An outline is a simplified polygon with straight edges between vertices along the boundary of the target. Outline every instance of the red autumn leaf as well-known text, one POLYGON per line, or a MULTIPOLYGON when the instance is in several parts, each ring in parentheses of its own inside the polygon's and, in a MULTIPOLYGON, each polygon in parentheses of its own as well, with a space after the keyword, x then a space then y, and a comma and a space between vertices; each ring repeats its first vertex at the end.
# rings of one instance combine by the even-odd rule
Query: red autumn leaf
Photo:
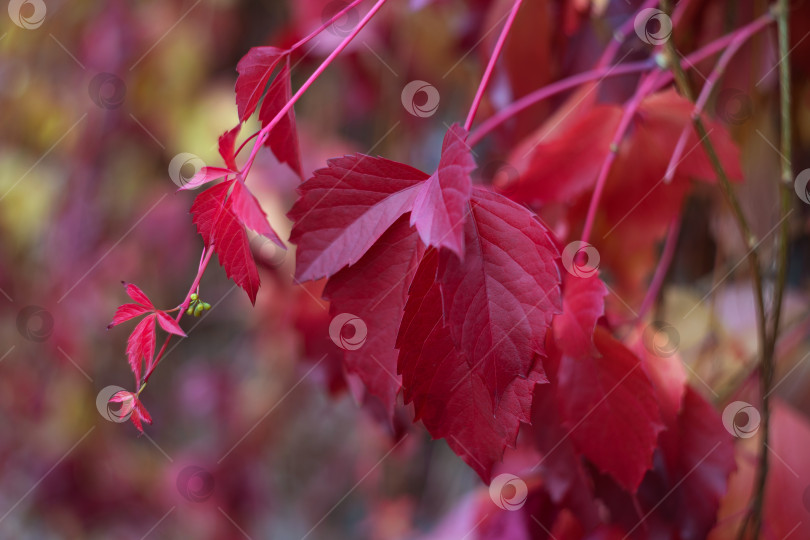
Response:
POLYGON ((233 201, 232 208, 241 222, 248 228, 270 239, 282 248, 286 248, 283 242, 277 235, 270 225, 267 218, 258 201, 242 182, 237 180, 233 184, 233 189, 229 197, 233 201))
POLYGON ((555 504, 571 509, 583 525, 589 528, 594 526, 598 521, 598 512, 587 472, 569 437, 569 430, 563 427, 555 397, 557 390, 554 373, 556 358, 550 358, 545 364, 551 384, 535 385, 532 407, 532 424, 528 431, 533 441, 542 454, 542 458, 537 465, 544 481, 544 485, 555 504))
MULTIPOLYGON (((593 187, 606 156, 622 115, 622 105, 595 105, 580 113, 550 135, 545 135, 545 126, 531 139, 516 151, 515 162, 521 162, 519 153, 525 153, 527 144, 533 148, 528 163, 524 163, 519 182, 508 189, 519 200, 544 202, 569 202, 593 187)), ((682 130, 690 126, 693 104, 671 89, 646 96, 640 105, 622 142, 606 183, 605 195, 622 192, 624 200, 616 200, 619 218, 637 203, 646 207, 646 214, 653 215, 658 210, 666 210, 665 222, 678 209, 678 205, 650 204, 644 197, 648 192, 662 180, 682 130)), ((694 178, 713 181, 715 176, 705 151, 692 129, 682 161, 677 165, 671 185, 660 184, 656 190, 667 192, 672 185, 694 178)), ((713 120, 704 118, 710 131, 710 138, 730 178, 741 179, 739 152, 726 130, 713 120)))
POLYGON ((154 305, 152 303, 141 289, 135 285, 131 283, 127 284, 125 282, 125 289, 130 298, 139 304, 143 305, 151 310, 154 309, 154 305))
POLYGON ((397 352, 395 348, 397 333, 407 298, 407 291, 423 251, 417 235, 408 225, 406 216, 402 216, 374 245, 357 263, 340 271, 329 279, 322 296, 330 302, 330 311, 333 316, 343 313, 351 313, 360 318, 367 327, 367 339, 360 349, 344 351, 346 372, 358 375, 369 393, 377 397, 391 418, 402 381, 397 373, 397 352))
POLYGON ((126 350, 128 361, 136 380, 136 384, 140 384, 141 373, 143 364, 150 365, 154 354, 156 337, 155 324, 156 315, 153 314, 146 317, 138 323, 129 337, 126 350))
POLYGON ((224 162, 229 169, 233 170, 237 170, 238 168, 235 157, 235 145, 236 139, 241 129, 241 123, 235 127, 221 135, 218 140, 218 150, 224 162))
POLYGON ((206 167, 201 168, 189 181, 182 185, 178 190, 190 190, 195 189, 205 184, 229 175, 236 172, 229 169, 214 167, 206 167))
POLYGON ((516 377, 527 377, 532 368, 535 355, 544 355, 546 334, 554 314, 561 310, 560 278, 557 262, 559 255, 545 228, 529 210, 501 196, 482 189, 476 189, 471 199, 465 226, 465 250, 463 261, 447 252, 441 252, 437 282, 442 291, 444 321, 459 352, 470 364, 470 368, 481 376, 496 404, 506 389, 516 377))
POLYGON ((600 471, 610 474, 626 491, 635 492, 647 471, 651 468, 658 433, 664 428, 654 390, 641 365, 639 358, 602 328, 597 326, 593 340, 600 355, 575 358, 563 352, 558 373, 558 404, 563 424, 570 432, 570 437, 578 451, 595 464, 600 471))
POLYGON ((198 194, 193 203, 190 212, 193 216, 193 221, 206 246, 213 244, 214 239, 213 232, 214 226, 222 210, 230 189, 235 180, 220 183, 198 194))
POLYGON ((169 316, 166 312, 162 311, 156 311, 157 320, 160 325, 166 332, 183 337, 187 337, 186 334, 175 320, 169 316))
POLYGON ((288 51, 272 47, 266 46, 264 47, 253 47, 248 52, 237 64, 238 77, 235 85, 236 101, 240 123, 246 121, 255 110, 273 71, 283 57, 287 55, 288 51))
POLYGON ((133 318, 144 314, 150 312, 150 308, 138 304, 128 303, 118 307, 111 323, 107 325, 107 330, 117 325, 133 318))
POLYGON ((445 438, 448 444, 485 482, 489 482, 493 465, 501 460, 505 447, 514 445, 520 423, 530 421, 531 395, 535 383, 546 381, 538 362, 522 377, 515 378, 504 391, 499 403, 495 405, 480 366, 471 365, 470 360, 457 348, 450 331, 443 323, 441 291, 435 280, 439 267, 439 253, 431 248, 423 258, 412 283, 397 341, 400 351, 398 365, 402 378, 405 401, 414 403, 416 421, 420 418, 433 438, 445 438))
POLYGON ((296 245, 296 276, 299 281, 308 281, 335 274, 343 267, 356 263, 397 219, 411 209, 418 188, 429 175, 403 164, 377 157, 357 154, 329 160, 327 168, 320 169, 299 187, 300 197, 287 216, 295 222, 289 240, 296 245))
POLYGON ((556 262, 558 255, 543 226, 528 210, 500 196, 477 188, 473 193, 465 229, 465 251, 463 260, 449 253, 432 249, 425 255, 413 280, 397 340, 400 351, 398 366, 402 375, 405 401, 414 403, 417 418, 421 418, 431 435, 446 438, 450 447, 488 482, 492 464, 501 459, 505 446, 513 446, 520 422, 529 422, 533 386, 538 382, 545 382, 541 361, 546 335, 553 316, 560 308, 559 275, 556 262))
POLYGON ((656 471, 665 482, 657 484, 651 481, 659 489, 652 489, 647 495, 646 505, 652 508, 657 505, 654 523, 666 529, 666 536, 682 538, 705 538, 716 522, 721 499, 726 493, 729 477, 735 468, 733 439, 723 426, 720 415, 714 407, 694 390, 686 386, 682 409, 675 422, 661 434, 660 442, 664 463, 656 467, 656 471), (666 496, 663 506, 658 504, 666 496))
POLYGON ((472 188, 470 173, 476 166, 466 143, 467 131, 455 123, 447 132, 443 142, 440 162, 437 171, 421 186, 414 202, 410 220, 411 226, 415 226, 424 244, 435 247, 447 247, 461 257, 464 251, 464 223, 472 188))
POLYGON ((563 349, 565 354, 574 358, 592 356, 598 354, 594 345, 593 336, 597 321, 604 313, 604 298, 607 293, 606 285, 601 281, 596 273, 587 277, 577 277, 565 271, 564 278, 563 309, 561 314, 553 319, 554 341, 563 349))
MULTIPOLYGON (((301 167, 298 138, 294 111, 292 106, 271 130, 265 143, 280 162, 287 164, 303 180, 303 173, 301 167)), ((289 56, 287 60, 269 87, 265 96, 259 112, 259 119, 263 128, 270 123, 281 110, 290 101, 292 94, 291 88, 289 56)))
MULTIPOLYGON (((238 180, 219 184, 199 194, 192 205, 193 221, 207 248, 213 247, 228 277, 245 290, 254 305, 260 283, 258 270, 252 256, 244 225, 234 208, 234 197, 229 195, 229 190, 238 180)), ((245 189, 241 185, 234 190, 245 189)))
MULTIPOLYGON (((650 265, 654 264, 656 247, 669 225, 681 210, 682 202, 692 186, 691 179, 714 181, 715 177, 707 156, 691 125, 691 115, 694 105, 671 89, 650 95, 643 100, 618 148, 601 196, 591 237, 602 258, 602 263, 614 273, 619 292, 627 301, 634 302, 633 293, 642 289, 650 265), (683 156, 670 183, 665 183, 663 179, 680 135, 684 128, 689 128, 689 136, 683 156)), ((586 218, 598 175, 608 154, 623 111, 620 103, 575 109, 566 119, 553 119, 552 129, 545 125, 515 149, 510 160, 518 170, 519 180, 506 185, 503 189, 518 202, 559 203, 567 207, 565 222, 573 237, 577 236, 586 218)), ((733 179, 741 178, 739 151, 725 128, 715 121, 705 118, 709 136, 728 175, 733 179)))

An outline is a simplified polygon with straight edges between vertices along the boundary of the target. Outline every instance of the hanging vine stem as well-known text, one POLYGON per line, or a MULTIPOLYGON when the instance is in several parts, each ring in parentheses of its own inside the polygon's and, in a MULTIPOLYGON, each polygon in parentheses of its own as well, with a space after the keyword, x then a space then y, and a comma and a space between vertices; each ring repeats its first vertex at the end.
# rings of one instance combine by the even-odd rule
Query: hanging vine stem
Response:
MULTIPOLYGON (((784 275, 786 263, 786 252, 781 246, 786 243, 786 222, 787 213, 785 204, 781 204, 783 213, 780 231, 780 253, 779 272, 781 284, 777 284, 779 298, 774 301, 773 327, 769 331, 763 296, 764 292, 757 242, 719 159, 700 116, 694 116, 693 124, 719 180, 721 189, 731 208, 744 242, 750 248, 746 256, 749 262, 757 309, 757 320, 760 354, 759 371, 762 396, 762 418, 758 472, 751 506, 740 527, 738 538, 743 539, 750 529, 753 538, 758 537, 762 522, 762 513, 769 462, 768 442, 770 429, 770 408, 769 395, 773 380, 775 343, 778 335, 779 312, 781 308, 781 296, 784 289, 784 275)), ((673 73, 677 85, 682 94, 694 102, 694 97, 673 43, 670 39, 665 45, 667 62, 673 73)), ((791 126, 785 125, 789 112, 789 102, 784 96, 789 90, 789 77, 784 74, 785 66, 780 69, 780 86, 783 86, 781 99, 783 132, 781 145, 790 144, 784 133, 791 126)), ((783 45, 787 53, 786 1, 780 0, 777 16, 779 28, 780 50, 783 45)), ((785 178, 790 179, 790 171, 785 172, 785 165, 783 162, 780 186, 782 197, 789 206, 790 201, 784 194, 785 178)), ((670 0, 661 0, 661 9, 667 13, 671 11, 670 0)))
POLYGON ((770 333, 766 343, 766 353, 760 366, 760 389, 762 396, 762 429, 759 453, 759 464, 754 486, 754 493, 751 507, 740 528, 739 538, 743 538, 749 528, 754 538, 758 536, 762 526, 767 477, 769 469, 769 451, 768 442, 770 434, 771 408, 770 400, 775 372, 775 353, 779 330, 787 272, 788 244, 788 227, 787 218, 790 212, 793 176, 791 160, 792 154, 791 93, 791 80, 789 62, 787 58, 789 54, 788 0, 779 0, 771 9, 775 15, 777 22, 779 54, 780 120, 781 175, 777 186, 780 204, 780 222, 777 244, 777 273, 774 294, 770 333))
POLYGON ((464 126, 465 131, 469 132, 473 121, 483 97, 483 94, 490 79, 496 62, 504 45, 512 25, 521 6, 523 0, 516 0, 502 29, 482 78, 471 106, 468 113, 464 126))

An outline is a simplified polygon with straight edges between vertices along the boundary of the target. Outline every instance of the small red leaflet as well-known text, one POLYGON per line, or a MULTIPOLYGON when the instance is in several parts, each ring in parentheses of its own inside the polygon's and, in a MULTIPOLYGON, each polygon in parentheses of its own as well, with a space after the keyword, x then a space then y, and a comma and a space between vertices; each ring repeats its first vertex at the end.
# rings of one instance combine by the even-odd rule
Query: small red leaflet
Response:
POLYGON ((185 333, 176 321, 165 312, 156 308, 141 289, 135 285, 124 283, 127 294, 137 303, 129 303, 119 306, 112 321, 107 327, 108 329, 140 315, 147 315, 138 323, 129 336, 126 351, 129 364, 135 378, 136 386, 140 384, 144 363, 147 372, 151 369, 154 356, 156 337, 156 320, 165 331, 182 337, 186 337, 185 333))

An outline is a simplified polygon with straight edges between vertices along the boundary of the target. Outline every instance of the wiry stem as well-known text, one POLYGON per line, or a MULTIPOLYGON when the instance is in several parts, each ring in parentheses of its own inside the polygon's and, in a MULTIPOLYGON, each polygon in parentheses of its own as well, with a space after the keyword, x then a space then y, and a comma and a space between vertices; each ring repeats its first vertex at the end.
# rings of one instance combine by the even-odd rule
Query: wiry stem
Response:
MULTIPOLYGON (((467 143, 472 147, 503 123, 534 104, 557 94, 585 83, 610 77, 646 71, 654 67, 656 63, 651 59, 644 61, 601 67, 574 75, 556 82, 534 91, 505 107, 489 118, 471 133, 467 143)), ((772 17, 762 17, 706 45, 687 56, 685 62, 688 66, 692 66, 720 52, 739 36, 743 36, 747 39, 758 32, 772 22, 772 17)), ((673 80, 672 73, 661 73, 654 89, 662 88, 673 80)))
POLYGON ((332 17, 311 33, 294 44, 289 50, 291 52, 299 48, 307 43, 337 21, 341 17, 365 0, 353 0, 352 2, 347 4, 339 11, 335 13, 332 17))
POLYGON ((581 238, 582 241, 587 243, 594 224, 602 193, 606 184, 610 171, 618 153, 620 144, 629 127, 636 112, 644 99, 654 87, 659 74, 657 70, 646 76, 639 85, 633 97, 625 105, 617 128, 611 141, 609 150, 600 170, 590 202, 581 238))
POLYGON ((670 223, 664 247, 649 288, 646 294, 638 313, 637 319, 642 320, 645 315, 655 301, 661 288, 674 256, 680 231, 681 221, 681 216, 679 213, 670 223))
POLYGON ((250 155, 246 163, 241 172, 243 178, 246 178, 248 174, 257 153, 268 137, 270 132, 276 125, 288 112, 299 99, 320 76, 338 55, 343 51, 374 16, 385 3, 388 0, 378 0, 356 26, 327 57, 269 123, 260 130, 250 155))
MULTIPOLYGON (((214 252, 213 246, 204 249, 202 258, 198 268, 197 274, 185 298, 179 307, 179 312, 175 319, 178 323, 182 318, 191 301, 191 294, 195 292, 198 288, 203 275, 214 252)), ((166 338, 153 363, 145 375, 142 383, 137 392, 137 396, 141 393, 145 387, 151 375, 162 358, 173 334, 169 334, 166 338)))
POLYGON ((466 119, 464 126, 465 131, 469 131, 471 127, 473 120, 482 100, 484 92, 492 75, 495 64, 501 52, 512 25, 521 6, 523 0, 516 0, 501 31, 479 85, 466 119))
MULTIPOLYGON (((707 79, 696 102, 692 115, 693 119, 700 116, 714 88, 718 82, 729 62, 739 49, 753 34, 751 33, 737 33, 734 38, 718 60, 713 70, 707 79)), ((674 176, 675 170, 677 165, 680 161, 688 139, 688 136, 691 130, 690 126, 685 126, 677 143, 666 171, 664 182, 669 183, 674 176)), ((773 19, 769 13, 760 17, 763 23, 769 23, 773 19)))
POLYGON ((769 452, 768 443, 770 435, 771 413, 771 405, 770 400, 775 372, 775 352, 779 331, 783 298, 786 282, 788 250, 788 223, 786 218, 790 212, 793 176, 791 162, 792 150, 791 97, 791 77, 788 57, 789 53, 788 0, 779 0, 774 9, 777 21, 780 62, 779 67, 780 103, 780 122, 781 126, 780 145, 782 155, 780 180, 777 184, 780 202, 780 224, 777 243, 777 274, 775 286, 770 335, 766 344, 766 352, 760 365, 760 390, 762 394, 762 418, 758 468, 751 510, 740 530, 740 538, 744 536, 748 524, 750 523, 752 537, 757 537, 762 527, 767 478, 769 470, 769 452))

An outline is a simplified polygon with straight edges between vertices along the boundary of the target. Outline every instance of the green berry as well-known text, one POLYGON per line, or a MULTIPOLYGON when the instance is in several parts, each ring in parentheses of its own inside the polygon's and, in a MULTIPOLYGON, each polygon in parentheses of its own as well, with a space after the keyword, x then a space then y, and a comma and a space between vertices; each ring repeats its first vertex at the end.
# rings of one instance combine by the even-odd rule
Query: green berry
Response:
POLYGON ((186 314, 190 316, 194 313, 194 306, 192 305, 190 305, 186 311, 186 314))
POLYGON ((193 302, 197 300, 198 298, 198 297, 197 293, 192 293, 190 296, 191 301, 193 302))
POLYGON ((194 308, 194 313, 193 313, 195 317, 199 317, 201 314, 203 310, 203 305, 200 303, 198 303, 194 308))
POLYGON ((204 310, 207 311, 211 309, 211 305, 209 303, 205 302, 204 301, 202 305, 204 310))

